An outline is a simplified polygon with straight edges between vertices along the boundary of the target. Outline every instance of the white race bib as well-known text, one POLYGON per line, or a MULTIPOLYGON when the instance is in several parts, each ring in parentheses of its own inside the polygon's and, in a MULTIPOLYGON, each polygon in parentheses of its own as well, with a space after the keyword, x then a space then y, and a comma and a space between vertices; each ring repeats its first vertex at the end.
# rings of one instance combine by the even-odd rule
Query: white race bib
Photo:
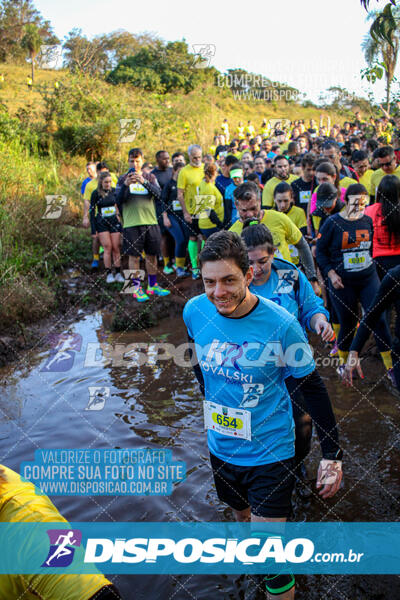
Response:
POLYGON ((130 184, 129 189, 131 194, 146 195, 148 194, 148 192, 145 187, 141 184, 137 182, 138 183, 134 183, 130 184))
POLYGON ((343 255, 344 264, 344 268, 351 271, 362 270, 368 268, 372 264, 372 260, 371 256, 369 252, 364 250, 365 251, 354 252, 350 252, 343 255))
POLYGON ((101 210, 102 217, 107 217, 112 216, 116 214, 116 210, 115 206, 110 206, 108 207, 102 207, 101 210))
POLYGON ((173 200, 172 203, 172 208, 175 212, 176 211, 182 210, 182 207, 179 201, 177 200, 173 200))
POLYGON ((299 194, 299 200, 300 204, 304 204, 308 203, 311 197, 311 191, 300 191, 299 194))
POLYGON ((245 439, 251 441, 251 415, 250 411, 228 407, 208 401, 203 401, 205 430, 206 428, 226 436, 241 439, 245 439))

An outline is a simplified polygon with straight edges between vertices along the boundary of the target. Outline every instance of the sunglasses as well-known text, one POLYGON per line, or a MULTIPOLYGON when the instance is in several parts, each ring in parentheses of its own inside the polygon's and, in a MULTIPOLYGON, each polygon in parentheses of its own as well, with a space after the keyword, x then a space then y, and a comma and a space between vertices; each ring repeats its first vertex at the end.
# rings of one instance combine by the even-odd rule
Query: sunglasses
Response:
POLYGON ((380 167, 388 166, 392 164, 394 159, 389 160, 391 161, 385 161, 387 162, 380 163, 380 167))

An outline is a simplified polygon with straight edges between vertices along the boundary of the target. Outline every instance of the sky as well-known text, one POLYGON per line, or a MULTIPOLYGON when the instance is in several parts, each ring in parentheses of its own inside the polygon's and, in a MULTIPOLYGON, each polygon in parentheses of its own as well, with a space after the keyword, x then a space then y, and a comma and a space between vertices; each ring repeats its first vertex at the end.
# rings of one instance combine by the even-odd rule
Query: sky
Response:
MULTIPOLYGON (((215 46, 215 54, 210 63, 223 73, 230 68, 241 68, 293 86, 306 94, 307 98, 317 102, 321 92, 332 86, 339 85, 358 95, 366 96, 367 89, 371 89, 376 100, 382 101, 385 86, 380 82, 372 87, 361 79, 360 70, 366 67, 360 44, 369 28, 365 11, 358 0, 269 0, 250 2, 232 0, 228 3, 216 0, 203 0, 192 4, 176 0, 152 0, 148 3, 129 2, 125 0, 67 0, 33 0, 43 17, 50 21, 57 36, 62 39, 74 28, 78 27, 89 39, 96 35, 123 29, 134 33, 153 32, 166 41, 186 40, 193 52, 192 44, 211 44, 215 46)), ((388 0, 371 0, 371 9, 383 7, 388 0)))

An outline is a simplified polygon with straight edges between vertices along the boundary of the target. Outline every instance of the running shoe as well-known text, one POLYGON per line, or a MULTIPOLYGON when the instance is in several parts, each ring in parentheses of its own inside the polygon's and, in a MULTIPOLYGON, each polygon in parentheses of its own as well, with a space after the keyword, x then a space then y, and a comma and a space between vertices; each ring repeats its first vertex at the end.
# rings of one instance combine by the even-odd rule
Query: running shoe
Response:
POLYGON ((119 272, 115 274, 115 282, 122 283, 126 282, 125 281, 124 278, 120 272, 119 272))
POLYGON ((332 357, 337 355, 338 353, 338 346, 337 341, 335 341, 333 346, 329 353, 329 356, 332 357))
POLYGON ((99 261, 94 259, 93 260, 91 264, 91 268, 94 269, 98 269, 99 267, 99 261))
POLYGON ((170 294, 170 290, 164 289, 159 286, 159 284, 155 284, 155 285, 150 287, 149 285, 147 288, 147 294, 151 295, 162 296, 166 296, 170 294))
POLYGON ((393 387, 396 387, 396 381, 394 376, 394 372, 393 368, 387 369, 386 376, 390 383, 393 387))
POLYGON ((174 269, 167 265, 163 269, 163 274, 168 275, 170 275, 174 273, 174 269))
POLYGON ((186 269, 181 267, 177 267, 176 272, 177 277, 180 278, 184 278, 189 276, 190 274, 186 269))
POLYGON ((149 296, 144 292, 141 286, 140 286, 137 291, 133 293, 133 298, 137 300, 139 302, 145 302, 149 300, 149 296))
POLYGON ((192 278, 193 280, 197 280, 201 278, 200 271, 200 269, 196 268, 197 269, 192 269, 192 278))
POLYGON ((112 272, 108 273, 108 274, 106 278, 106 283, 114 283, 115 281, 115 280, 114 276, 112 272))

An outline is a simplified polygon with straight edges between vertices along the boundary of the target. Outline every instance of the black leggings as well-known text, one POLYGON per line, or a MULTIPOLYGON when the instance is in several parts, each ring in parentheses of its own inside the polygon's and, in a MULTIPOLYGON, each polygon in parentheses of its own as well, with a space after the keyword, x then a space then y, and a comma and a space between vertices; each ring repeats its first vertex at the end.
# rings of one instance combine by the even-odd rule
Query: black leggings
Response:
MULTIPOLYGON (((380 284, 379 278, 375 270, 371 275, 359 282, 356 280, 351 282, 347 281, 343 281, 344 289, 335 289, 330 283, 329 292, 338 316, 340 325, 340 330, 338 342, 339 349, 344 352, 349 351, 355 332, 358 320, 358 304, 359 302, 366 313, 377 292, 380 284)), ((383 314, 376 323, 374 327, 374 334, 377 346, 380 352, 389 351, 391 346, 391 338, 389 329, 383 314)))
POLYGON ((323 454, 327 452, 335 453, 339 449, 338 436, 335 419, 327 390, 324 383, 317 370, 314 370, 311 374, 301 379, 296 379, 291 376, 285 379, 286 386, 292 401, 294 424, 295 422, 295 457, 297 465, 301 464, 310 451, 311 446, 312 428, 312 421, 309 413, 311 413, 316 426, 323 454))

